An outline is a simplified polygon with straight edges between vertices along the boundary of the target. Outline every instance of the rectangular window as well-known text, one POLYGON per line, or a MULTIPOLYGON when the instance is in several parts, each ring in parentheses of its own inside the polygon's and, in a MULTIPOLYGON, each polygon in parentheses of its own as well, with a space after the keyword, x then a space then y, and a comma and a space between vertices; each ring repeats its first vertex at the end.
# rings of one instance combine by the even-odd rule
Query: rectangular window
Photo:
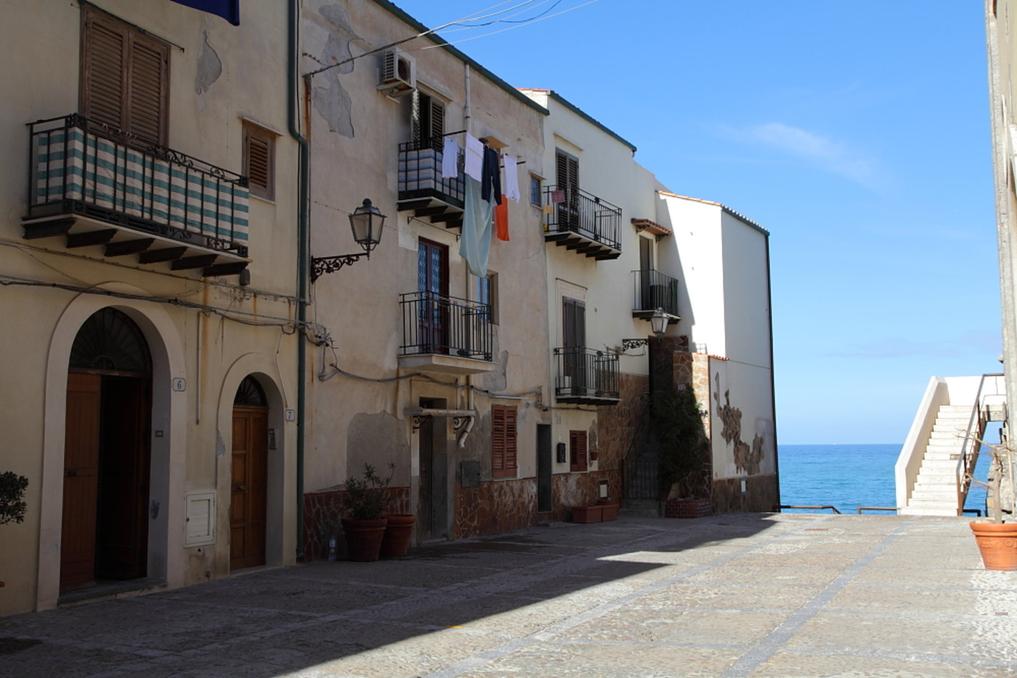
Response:
POLYGON ((93 122, 105 124, 128 133, 144 144, 166 145, 168 137, 169 69, 169 45, 136 27, 83 2, 83 27, 81 48, 80 107, 84 116, 93 122))
POLYGON ((530 202, 533 206, 540 207, 542 203, 541 193, 542 191, 542 178, 532 173, 530 175, 530 202))
POLYGON ((498 288, 497 273, 490 272, 485 278, 476 278, 477 282, 477 301, 489 305, 489 321, 493 324, 498 324, 498 288))
POLYGON ((497 478, 514 478, 517 474, 517 430, 516 423, 517 407, 493 405, 491 410, 492 420, 492 433, 491 437, 492 451, 492 477, 497 478))
POLYGON ((252 123, 245 122, 243 128, 243 175, 249 179, 249 187, 252 194, 268 200, 274 200, 274 154, 275 134, 252 123))
POLYGON ((587 445, 588 435, 587 431, 576 431, 570 431, 570 470, 574 472, 580 472, 587 471, 588 467, 587 459, 588 453, 587 445))
POLYGON ((443 142, 445 110, 444 102, 418 90, 414 90, 410 103, 411 109, 411 140, 420 144, 440 149, 443 142))

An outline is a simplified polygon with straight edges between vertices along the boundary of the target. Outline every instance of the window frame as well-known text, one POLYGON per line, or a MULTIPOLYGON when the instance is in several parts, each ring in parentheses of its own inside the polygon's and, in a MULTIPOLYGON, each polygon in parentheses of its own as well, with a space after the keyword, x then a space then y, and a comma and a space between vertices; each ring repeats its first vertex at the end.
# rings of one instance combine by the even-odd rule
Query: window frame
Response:
POLYGON ((477 294, 476 298, 479 303, 485 303, 489 305, 488 321, 492 324, 499 325, 498 292, 498 276, 497 272, 489 272, 485 277, 474 276, 477 283, 477 294), (484 293, 486 288, 486 300, 484 293))
POLYGON ((543 200, 542 195, 544 178, 535 173, 531 172, 529 174, 530 183, 529 186, 529 191, 530 195, 529 199, 531 206, 538 208, 542 207, 543 200), (534 193, 534 185, 536 188, 536 193, 534 193))

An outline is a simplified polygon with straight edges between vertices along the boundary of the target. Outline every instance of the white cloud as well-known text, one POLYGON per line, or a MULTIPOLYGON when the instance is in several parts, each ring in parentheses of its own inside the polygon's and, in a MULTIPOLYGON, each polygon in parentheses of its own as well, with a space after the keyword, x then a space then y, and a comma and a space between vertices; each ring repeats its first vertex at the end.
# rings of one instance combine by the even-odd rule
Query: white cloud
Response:
POLYGON ((745 140, 767 146, 781 152, 807 161, 811 164, 824 170, 844 177, 868 188, 876 188, 883 184, 880 170, 874 161, 843 143, 799 127, 777 122, 770 122, 749 127, 738 131, 736 136, 745 140))

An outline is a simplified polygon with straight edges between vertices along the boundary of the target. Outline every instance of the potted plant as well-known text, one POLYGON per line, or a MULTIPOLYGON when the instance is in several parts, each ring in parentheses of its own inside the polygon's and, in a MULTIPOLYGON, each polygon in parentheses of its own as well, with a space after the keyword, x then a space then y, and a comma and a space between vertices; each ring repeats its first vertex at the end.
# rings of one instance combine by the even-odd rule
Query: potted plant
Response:
POLYGON ((661 494, 665 499, 665 516, 683 518, 701 517, 712 513, 710 497, 710 452, 709 443, 704 429, 700 407, 691 388, 686 387, 675 391, 656 394, 652 404, 651 416, 653 421, 653 429, 660 447, 659 462, 659 477, 661 485, 661 494))
MULTIPOLYGON (((974 534, 986 570, 1017 571, 1017 486, 1014 481, 1015 453, 1011 443, 1007 442, 998 444, 987 444, 992 456, 987 488, 989 497, 992 502, 987 521, 972 521, 969 526, 974 534)), ((974 480, 969 473, 968 480, 972 482, 980 482, 974 480)))
POLYGON ((404 556, 408 552, 412 538, 413 530, 415 523, 415 515, 407 513, 386 513, 387 522, 381 547, 381 557, 386 558, 396 558, 404 556))
MULTIPOLYGON (((392 473, 386 478, 378 477, 373 466, 365 463, 363 477, 351 476, 346 482, 346 505, 350 516, 342 518, 342 524, 350 560, 364 562, 376 561, 379 557, 387 520, 383 514, 384 506, 384 490, 392 479, 392 473)), ((389 467, 394 470, 394 464, 389 467)))
MULTIPOLYGON (((0 525, 23 522, 27 505, 24 499, 24 493, 28 485, 28 479, 9 471, 0 473, 0 525)), ((5 585, 0 581, 0 589, 5 585)))

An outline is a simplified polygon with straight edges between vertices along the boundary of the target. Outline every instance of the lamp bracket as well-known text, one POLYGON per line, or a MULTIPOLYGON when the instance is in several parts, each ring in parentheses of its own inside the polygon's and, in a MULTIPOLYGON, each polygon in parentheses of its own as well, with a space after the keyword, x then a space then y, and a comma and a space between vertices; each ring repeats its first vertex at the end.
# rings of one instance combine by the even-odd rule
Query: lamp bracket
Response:
POLYGON ((321 275, 338 271, 345 265, 351 265, 362 258, 369 258, 369 253, 365 252, 363 253, 347 254, 324 257, 311 257, 311 283, 315 282, 321 275))
POLYGON ((629 350, 648 345, 648 338, 622 338, 622 346, 623 350, 629 350))

